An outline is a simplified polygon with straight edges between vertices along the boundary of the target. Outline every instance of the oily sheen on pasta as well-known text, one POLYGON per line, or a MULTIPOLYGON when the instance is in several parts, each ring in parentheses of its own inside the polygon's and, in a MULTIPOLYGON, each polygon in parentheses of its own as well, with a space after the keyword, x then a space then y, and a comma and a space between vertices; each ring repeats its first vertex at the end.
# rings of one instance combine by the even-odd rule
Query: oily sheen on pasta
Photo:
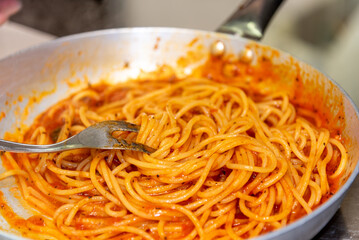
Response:
POLYGON ((8 134, 6 139, 33 144, 48 144, 61 141, 79 132, 94 123, 107 120, 124 120, 141 126, 139 133, 116 132, 113 136, 145 144, 158 150, 151 154, 119 150, 76 150, 46 154, 15 154, 5 153, 4 157, 8 163, 8 172, 3 173, 0 178, 16 175, 23 198, 40 213, 23 221, 18 227, 24 236, 40 239, 233 239, 250 238, 283 227, 316 208, 334 191, 329 184, 342 175, 347 163, 346 151, 341 142, 326 129, 317 127, 313 119, 314 113, 299 114, 286 94, 277 92, 269 95, 250 95, 238 87, 199 78, 188 78, 177 80, 129 81, 113 85, 101 85, 91 86, 56 104, 38 117, 26 134, 8 134))

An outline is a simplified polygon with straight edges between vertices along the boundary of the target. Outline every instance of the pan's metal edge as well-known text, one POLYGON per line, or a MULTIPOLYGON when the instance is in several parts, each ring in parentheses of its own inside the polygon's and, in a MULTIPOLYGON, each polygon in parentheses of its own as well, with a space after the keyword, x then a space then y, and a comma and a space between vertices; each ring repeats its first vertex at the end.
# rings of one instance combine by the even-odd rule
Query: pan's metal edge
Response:
POLYGON ((0 239, 16 240, 26 240, 30 238, 28 238, 16 235, 15 234, 6 232, 2 230, 0 230, 0 239))
MULTIPOLYGON (((152 33, 175 33, 196 34, 200 35, 220 37, 233 40, 240 40, 248 42, 252 41, 244 38, 227 34, 193 29, 158 27, 136 27, 134 28, 124 28, 100 30, 96 31, 81 33, 73 35, 62 37, 19 51, 13 54, 0 59, 0 63, 10 58, 13 58, 23 53, 23 52, 34 51, 40 48, 44 48, 63 43, 71 40, 104 35, 108 34, 123 33, 147 32, 152 33)), ((330 206, 343 197, 355 180, 359 172, 359 161, 358 161, 354 170, 346 182, 337 193, 336 193, 327 201, 310 214, 303 217, 285 227, 255 238, 257 240, 262 240, 277 237, 298 227, 306 222, 322 213, 330 206)), ((292 57, 299 62, 307 64, 317 71, 321 73, 341 91, 354 108, 356 116, 359 120, 359 109, 348 94, 339 84, 326 74, 318 70, 318 69, 307 63, 298 59, 297 57, 292 57)), ((0 230, 0 236, 18 240, 25 239, 27 238, 14 235, 0 230)), ((282 54, 293 56, 285 52, 269 46, 271 48, 276 50, 282 54)), ((258 43, 262 46, 267 46, 264 44, 258 43)))

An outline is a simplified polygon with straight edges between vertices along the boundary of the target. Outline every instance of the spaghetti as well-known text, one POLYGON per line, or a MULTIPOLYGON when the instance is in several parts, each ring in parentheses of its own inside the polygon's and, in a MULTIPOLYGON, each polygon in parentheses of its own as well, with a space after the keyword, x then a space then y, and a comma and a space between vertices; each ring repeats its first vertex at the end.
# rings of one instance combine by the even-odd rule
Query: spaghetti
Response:
POLYGON ((332 193, 331 184, 343 174, 347 164, 346 150, 340 141, 330 134, 329 130, 316 126, 314 122, 300 116, 286 94, 277 92, 269 95, 252 95, 231 84, 225 84, 202 78, 189 78, 180 80, 130 81, 114 85, 103 85, 91 86, 58 103, 39 116, 25 135, 8 134, 7 139, 15 141, 36 144, 48 144, 64 140, 96 122, 108 120, 125 120, 142 126, 139 133, 115 132, 114 137, 142 143, 158 150, 151 154, 119 150, 76 150, 46 154, 17 154, 5 153, 4 157, 10 166, 8 171, 0 175, 1 179, 15 174, 23 196, 27 202, 39 210, 40 214, 25 220, 21 231, 26 236, 41 239, 232 239, 250 238, 282 227, 310 212, 332 193))

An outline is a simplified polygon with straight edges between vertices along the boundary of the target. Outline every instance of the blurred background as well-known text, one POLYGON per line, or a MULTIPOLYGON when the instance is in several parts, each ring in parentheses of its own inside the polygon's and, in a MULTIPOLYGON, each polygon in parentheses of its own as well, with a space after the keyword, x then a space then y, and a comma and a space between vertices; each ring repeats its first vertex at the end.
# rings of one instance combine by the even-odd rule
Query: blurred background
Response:
MULTIPOLYGON (((0 58, 27 47, 48 41, 54 38, 71 34, 108 28, 147 26, 160 26, 190 28, 206 30, 214 30, 230 16, 243 1, 238 0, 80 0, 22 0, 22 9, 6 23, 0 27, 0 58)), ((268 27, 263 43, 287 52, 304 61, 314 66, 334 79, 349 93, 359 107, 359 0, 285 0, 268 27)), ((345 208, 337 213, 332 221, 317 237, 317 239, 359 239, 359 216, 352 216, 347 212, 349 208, 345 208)))
MULTIPOLYGON (((57 37, 83 32, 108 28, 146 26, 162 26, 191 28, 207 30, 214 30, 229 17, 234 10, 241 4, 243 0, 124 0, 50 0, 43 1, 33 0, 22 0, 23 7, 18 13, 11 17, 11 21, 0 27, 0 57, 3 57, 21 48, 30 46, 57 37)), ((286 51, 308 63, 313 65, 333 78, 351 95, 355 102, 359 106, 359 77, 359 60, 359 0, 286 0, 273 19, 262 42, 282 50, 286 51)))

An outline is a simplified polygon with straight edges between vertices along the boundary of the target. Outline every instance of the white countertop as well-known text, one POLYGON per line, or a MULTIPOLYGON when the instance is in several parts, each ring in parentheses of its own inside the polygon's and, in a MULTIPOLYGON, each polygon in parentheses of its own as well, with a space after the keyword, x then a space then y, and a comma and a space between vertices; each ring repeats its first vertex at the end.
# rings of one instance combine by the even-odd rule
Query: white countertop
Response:
POLYGON ((45 33, 39 31, 16 23, 11 22, 7 22, 0 26, 0 59, 5 57, 20 50, 33 46, 37 45, 50 40, 54 38, 52 35, 45 33))

